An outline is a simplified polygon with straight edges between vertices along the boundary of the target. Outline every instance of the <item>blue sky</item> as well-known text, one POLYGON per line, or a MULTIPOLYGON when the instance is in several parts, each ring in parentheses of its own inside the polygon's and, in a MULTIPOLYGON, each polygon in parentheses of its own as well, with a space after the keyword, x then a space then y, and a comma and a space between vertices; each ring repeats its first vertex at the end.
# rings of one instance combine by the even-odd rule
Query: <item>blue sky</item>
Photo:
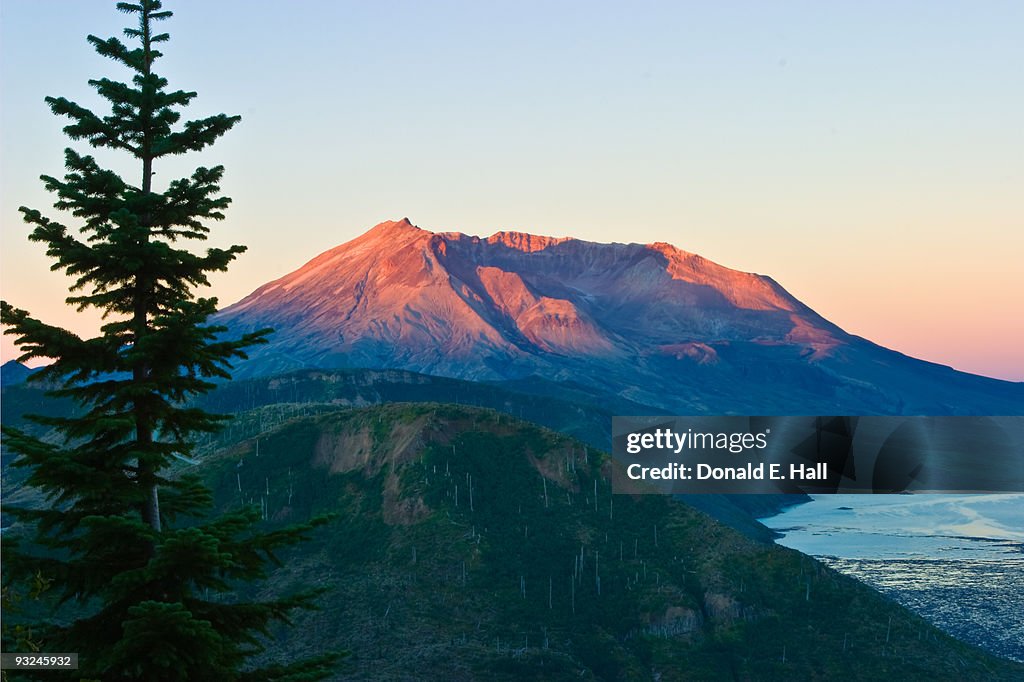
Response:
MULTIPOLYGON (((906 353, 979 373, 1024 381, 1024 10, 1020 2, 656 2, 258 2, 180 0, 164 3, 175 13, 160 70, 175 86, 200 93, 191 115, 241 113, 243 122, 210 151, 157 167, 157 182, 170 180, 201 164, 226 164, 225 192, 235 201, 213 242, 247 244, 251 250, 214 285, 225 304, 384 220, 406 216, 423 228, 484 234, 509 229, 603 241, 666 241, 734 268, 770 274, 804 302, 844 328, 906 353)), ((37 175, 60 172, 65 139, 41 99, 55 94, 94 104, 87 78, 120 74, 86 45, 85 34, 118 35, 125 18, 100 0, 0 0, 0 282, 5 300, 84 331, 96 322, 88 315, 70 319, 59 303, 65 294, 38 245, 29 245, 15 208, 50 206, 37 175)))

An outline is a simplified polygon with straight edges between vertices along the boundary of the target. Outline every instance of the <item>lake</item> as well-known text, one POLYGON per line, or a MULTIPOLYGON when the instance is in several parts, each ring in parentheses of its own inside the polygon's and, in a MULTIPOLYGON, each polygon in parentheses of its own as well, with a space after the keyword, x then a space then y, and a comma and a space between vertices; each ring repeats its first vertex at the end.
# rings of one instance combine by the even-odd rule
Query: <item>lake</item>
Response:
POLYGON ((784 534, 778 543, 816 557, 830 567, 864 581, 923 616, 951 634, 1009 659, 1024 660, 1024 494, 944 494, 940 495, 817 495, 810 502, 785 509, 781 514, 760 519, 766 526, 784 534))

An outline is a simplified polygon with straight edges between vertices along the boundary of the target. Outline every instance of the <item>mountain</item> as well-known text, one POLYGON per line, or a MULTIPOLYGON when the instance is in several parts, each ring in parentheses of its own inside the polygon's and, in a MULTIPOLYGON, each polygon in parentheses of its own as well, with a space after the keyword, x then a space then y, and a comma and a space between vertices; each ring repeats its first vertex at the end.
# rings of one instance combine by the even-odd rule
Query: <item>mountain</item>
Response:
POLYGON ((19 384, 25 382, 32 373, 32 369, 14 360, 12 360, 0 365, 0 386, 4 387, 19 384))
POLYGON ((209 455, 195 471, 210 483, 219 509, 257 505, 269 530, 325 512, 339 513, 339 519, 281 557, 282 565, 260 589, 278 593, 302 585, 327 587, 320 611, 295 615, 294 626, 275 629, 265 643, 268 662, 344 646, 353 652, 336 679, 367 680, 712 680, 1019 680, 1024 668, 959 642, 864 585, 790 549, 752 541, 695 510, 659 495, 610 495, 611 458, 586 444, 494 411, 466 406, 406 403, 351 409, 297 419, 209 455))
POLYGON ((908 357, 842 331, 795 298, 770 277, 732 270, 668 244, 606 244, 501 231, 485 239, 453 232, 433 233, 404 220, 379 224, 360 237, 321 254, 295 272, 268 283, 218 314, 217 321, 235 332, 273 326, 277 333, 238 368, 236 376, 268 375, 291 369, 354 367, 398 368, 470 380, 513 381, 541 377, 555 382, 568 381, 676 413, 827 414, 1020 414, 1024 409, 1024 384, 988 379, 908 357))

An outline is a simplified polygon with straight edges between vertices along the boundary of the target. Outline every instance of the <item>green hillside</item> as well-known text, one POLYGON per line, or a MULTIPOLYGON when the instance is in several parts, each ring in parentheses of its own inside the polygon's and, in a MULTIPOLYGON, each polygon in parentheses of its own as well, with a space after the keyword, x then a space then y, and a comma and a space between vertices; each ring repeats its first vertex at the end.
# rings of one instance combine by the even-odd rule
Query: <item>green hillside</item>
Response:
POLYGON ((321 611, 298 616, 293 626, 274 633, 267 656, 296 656, 344 646, 354 653, 337 679, 438 680, 592 679, 877 680, 1007 680, 1024 678, 1024 667, 1005 662, 956 641, 852 579, 846 578, 795 552, 751 540, 698 511, 660 496, 611 495, 609 458, 586 444, 490 410, 439 404, 394 404, 293 419, 269 432, 208 456, 202 467, 222 508, 256 504, 271 527, 330 511, 340 516, 312 542, 292 552, 263 589, 276 591, 307 583, 331 588, 321 611))
MULTIPOLYGON (((201 399, 200 406, 211 411, 236 414, 228 436, 237 439, 247 434, 254 435, 295 414, 308 414, 336 407, 358 407, 393 402, 437 402, 490 408, 569 435, 597 448, 607 450, 611 443, 611 417, 616 414, 662 414, 663 410, 619 398, 598 395, 593 390, 567 382, 551 382, 536 378, 512 382, 486 383, 472 382, 399 370, 350 369, 346 370, 303 370, 277 376, 228 382, 201 399)), ((805 494, 787 495, 685 495, 686 501, 752 538, 769 543, 775 535, 754 518, 771 515, 785 506, 807 501, 805 494)), ((211 437, 211 443, 222 444, 225 435, 211 437)))

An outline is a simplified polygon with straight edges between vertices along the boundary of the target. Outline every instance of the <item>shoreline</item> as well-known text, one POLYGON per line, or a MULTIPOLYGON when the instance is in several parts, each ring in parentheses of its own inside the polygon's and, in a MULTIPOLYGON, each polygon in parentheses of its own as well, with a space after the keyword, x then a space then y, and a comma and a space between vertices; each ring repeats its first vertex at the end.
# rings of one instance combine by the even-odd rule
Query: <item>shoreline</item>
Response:
MULTIPOLYGON (((1003 536, 1012 536, 1017 509, 999 506, 1005 502, 1017 503, 1012 494, 1001 499, 988 496, 947 495, 914 500, 880 500, 871 495, 858 506, 854 500, 829 500, 830 495, 810 499, 820 505, 817 512, 806 509, 790 523, 765 526, 778 535, 775 543, 796 550, 845 575, 852 577, 908 608, 957 639, 1009 660, 1024 662, 1024 620, 1017 606, 1024 601, 1024 537, 994 537, 980 531, 1004 529, 1003 536), (951 531, 965 526, 978 529, 979 535, 951 531), (957 525, 957 513, 971 519, 971 523, 957 525)), ((774 515, 759 518, 759 523, 783 516, 803 505, 792 505, 774 515)))

